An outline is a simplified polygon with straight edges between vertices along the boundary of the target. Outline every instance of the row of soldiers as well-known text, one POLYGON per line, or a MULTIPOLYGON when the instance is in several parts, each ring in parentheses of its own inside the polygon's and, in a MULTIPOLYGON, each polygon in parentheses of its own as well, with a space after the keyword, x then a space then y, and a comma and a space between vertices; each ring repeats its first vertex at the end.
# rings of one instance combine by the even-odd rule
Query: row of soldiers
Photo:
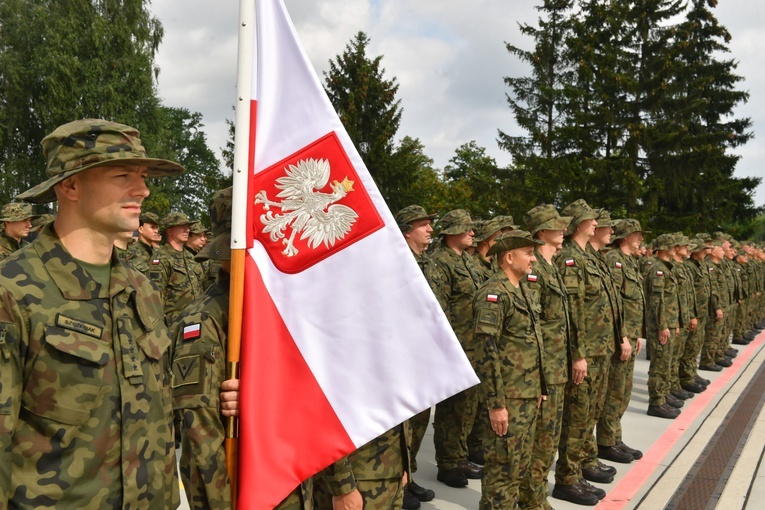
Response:
MULTIPOLYGON (((465 210, 450 211, 439 221, 439 241, 430 243, 434 217, 418 206, 407 207, 395 215, 402 231, 482 383, 479 388, 472 388, 436 405, 434 432, 439 481, 453 487, 466 487, 468 478, 482 478, 481 508, 549 509, 547 476, 558 453, 552 497, 583 505, 596 505, 606 492, 590 483, 611 483, 617 470, 600 459, 627 464, 642 457, 642 452, 624 444, 621 421, 630 401, 635 358, 646 342, 651 362, 648 384, 650 399, 647 415, 670 419, 677 417, 685 400, 705 390, 710 381, 699 376, 698 369, 718 371, 730 365, 737 352, 729 343, 747 344, 761 328, 765 275, 765 254, 753 245, 739 244, 724 233, 700 234, 691 239, 679 233, 658 235, 649 248, 643 242, 645 232, 636 219, 613 220, 607 210, 593 208, 579 199, 562 210, 563 217, 550 205, 537 206, 524 215, 523 230, 508 216, 474 222, 465 210)), ((414 435, 411 454, 414 460, 429 417, 427 412, 410 420, 414 435)), ((417 493, 404 494, 404 508, 418 508, 417 493)))

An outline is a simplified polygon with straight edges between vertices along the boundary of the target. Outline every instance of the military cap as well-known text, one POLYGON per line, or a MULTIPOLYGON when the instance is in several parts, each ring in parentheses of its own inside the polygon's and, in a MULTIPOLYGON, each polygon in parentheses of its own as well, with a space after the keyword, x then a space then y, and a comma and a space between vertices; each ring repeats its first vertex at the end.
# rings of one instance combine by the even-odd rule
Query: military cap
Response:
POLYGON ((671 249, 676 246, 676 239, 674 234, 665 233, 660 235, 653 241, 654 249, 666 251, 671 249))
POLYGON ((441 230, 438 235, 457 235, 466 233, 473 229, 474 223, 468 212, 462 209, 458 209, 450 211, 440 219, 439 224, 441 230))
POLYGON ((190 229, 190 233, 195 234, 200 234, 205 233, 205 229, 199 221, 196 221, 191 223, 189 227, 190 229))
POLYGON ((622 239, 637 231, 643 234, 648 234, 651 232, 643 230, 639 221, 628 217, 627 219, 617 220, 614 226, 614 233, 612 236, 612 240, 622 239))
POLYGON ((22 221, 33 217, 34 216, 31 204, 20 203, 16 202, 17 203, 11 203, 4 205, 0 211, 0 221, 5 222, 11 222, 22 221))
POLYGON ((513 230, 502 234, 495 238, 495 244, 487 251, 487 256, 490 256, 507 251, 529 246, 536 246, 543 245, 546 243, 533 238, 530 232, 523 230, 513 230))
POLYGON ((616 223, 616 221, 612 219, 608 210, 602 208, 597 210, 598 215, 596 219, 598 223, 598 228, 605 227, 613 227, 616 223))
POLYGON ((191 221, 189 220, 188 216, 181 212, 169 212, 161 221, 159 227, 162 232, 169 228, 182 225, 190 225, 191 221))
POLYGON ((530 232, 533 235, 542 230, 566 230, 573 217, 561 217, 553 205, 547 204, 543 204, 530 209, 524 216, 524 220, 525 226, 530 232))
POLYGON ((717 231, 713 234, 716 239, 717 239, 721 241, 733 241, 734 239, 732 236, 721 231, 717 231))
POLYGON ((493 219, 497 221, 499 225, 499 229, 502 230, 509 229, 514 230, 519 228, 519 226, 515 224, 512 216, 508 215, 499 215, 493 218, 493 219))
POLYGON ((712 237, 707 233, 698 233, 694 236, 704 242, 710 242, 712 241, 712 237))
POLYGON ((47 163, 46 173, 49 179, 17 196, 18 199, 36 203, 44 203, 56 200, 54 186, 75 174, 94 167, 113 166, 139 166, 147 168, 149 177, 180 175, 184 170, 181 165, 166 160, 147 157, 145 150, 141 143, 138 130, 122 124, 98 119, 83 119, 62 125, 42 140, 43 153, 47 163))
POLYGON ((598 212, 590 207, 583 199, 578 199, 564 208, 562 212, 564 216, 572 217, 572 220, 569 224, 568 228, 565 233, 565 235, 569 236, 574 233, 574 232, 581 222, 587 220, 597 219, 598 215, 598 212))
POLYGON ((741 244, 737 241, 735 239, 729 242, 731 242, 731 247, 737 250, 741 248, 741 244))
POLYGON ((744 256, 748 256, 748 254, 743 250, 738 250, 735 256, 737 257, 744 256))
POLYGON ((494 218, 494 219, 477 222, 473 229, 475 234, 474 239, 477 242, 481 242, 486 240, 493 234, 500 231, 499 222, 494 218))
POLYGON ((402 209, 396 213, 395 218, 396 222, 403 233, 406 233, 412 229, 412 223, 418 220, 427 219, 432 220, 436 218, 437 214, 428 214, 424 208, 418 205, 411 205, 402 209))
POLYGON ((702 241, 698 239, 692 239, 689 245, 689 249, 691 253, 694 253, 699 252, 711 247, 706 246, 706 244, 702 241))
POLYGON ((45 213, 46 214, 42 214, 36 215, 32 218, 32 226, 31 230, 36 231, 40 229, 45 225, 54 221, 55 217, 54 215, 45 213))
POLYGON ((675 240, 675 246, 690 246, 691 242, 691 240, 681 232, 677 232, 673 234, 673 236, 675 240))
POLYGON ((195 260, 202 261, 209 259, 218 260, 230 260, 231 256, 230 246, 231 242, 232 212, 232 187, 228 187, 215 193, 212 197, 209 204, 209 214, 212 226, 213 240, 202 248, 199 253, 195 256, 195 260))
POLYGON ((160 224, 160 219, 158 215, 154 213, 146 211, 148 212, 142 212, 139 217, 141 223, 148 223, 158 225, 160 224))

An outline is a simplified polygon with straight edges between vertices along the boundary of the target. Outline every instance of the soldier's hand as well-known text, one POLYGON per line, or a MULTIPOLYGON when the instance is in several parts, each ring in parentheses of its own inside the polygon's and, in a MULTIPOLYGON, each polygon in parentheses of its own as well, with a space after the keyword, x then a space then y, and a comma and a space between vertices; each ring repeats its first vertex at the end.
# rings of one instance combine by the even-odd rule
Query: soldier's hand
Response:
POLYGON ((724 315, 722 310, 721 309, 717 309, 716 312, 716 319, 717 321, 722 320, 724 315))
POLYGON ((538 398, 537 407, 538 409, 541 408, 542 402, 547 400, 547 395, 542 395, 538 398))
POLYGON ((620 347, 621 348, 620 361, 627 361, 630 357, 632 353, 632 347, 627 337, 623 337, 620 347))
POLYGON ((401 484, 402 487, 406 487, 408 483, 408 475, 406 471, 403 474, 401 484))
POLYGON ((346 494, 332 497, 333 510, 363 510, 363 499, 358 489, 354 489, 354 490, 346 494))
POLYGON ((696 330, 698 326, 698 320, 697 318, 693 318, 690 320, 690 324, 689 327, 690 331, 696 331, 696 330))
POLYGON ((224 416, 239 416, 239 379, 231 379, 221 382, 220 400, 221 414, 224 416))
POLYGON ((500 409, 493 409, 489 410, 490 417, 490 421, 492 429, 497 435, 501 437, 507 435, 508 425, 508 412, 506 408, 500 409))
POLYGON ((585 358, 582 358, 577 360, 572 363, 572 382, 578 385, 583 381, 587 374, 587 362, 585 358))
POLYGON ((670 331, 668 328, 659 332, 659 342, 661 345, 665 345, 668 341, 670 337, 670 331))

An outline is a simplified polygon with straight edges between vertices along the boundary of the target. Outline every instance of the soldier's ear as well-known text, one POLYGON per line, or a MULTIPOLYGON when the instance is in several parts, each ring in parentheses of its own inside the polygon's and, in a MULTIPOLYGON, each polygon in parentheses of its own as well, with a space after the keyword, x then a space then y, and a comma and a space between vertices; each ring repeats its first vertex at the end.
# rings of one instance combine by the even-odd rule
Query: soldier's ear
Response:
POLYGON ((78 193, 78 188, 76 180, 77 174, 76 174, 66 179, 65 179, 56 185, 54 189, 59 200, 59 202, 62 198, 68 201, 76 201, 78 193))

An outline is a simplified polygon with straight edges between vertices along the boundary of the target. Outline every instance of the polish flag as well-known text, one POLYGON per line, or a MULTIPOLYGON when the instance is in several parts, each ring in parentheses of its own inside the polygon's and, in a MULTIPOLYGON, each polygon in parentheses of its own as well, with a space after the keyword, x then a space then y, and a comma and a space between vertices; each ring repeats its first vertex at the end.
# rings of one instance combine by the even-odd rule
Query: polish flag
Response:
POLYGON ((233 249, 246 247, 241 372, 241 406, 238 509, 273 509, 298 483, 417 413, 479 382, 380 194, 327 97, 303 49, 282 0, 243 0, 241 15, 244 28, 255 19, 251 63, 243 63, 241 40, 239 88, 243 82, 242 72, 250 73, 251 97, 239 91, 240 101, 249 100, 249 109, 237 108, 237 133, 249 131, 248 172, 234 172, 233 249))

